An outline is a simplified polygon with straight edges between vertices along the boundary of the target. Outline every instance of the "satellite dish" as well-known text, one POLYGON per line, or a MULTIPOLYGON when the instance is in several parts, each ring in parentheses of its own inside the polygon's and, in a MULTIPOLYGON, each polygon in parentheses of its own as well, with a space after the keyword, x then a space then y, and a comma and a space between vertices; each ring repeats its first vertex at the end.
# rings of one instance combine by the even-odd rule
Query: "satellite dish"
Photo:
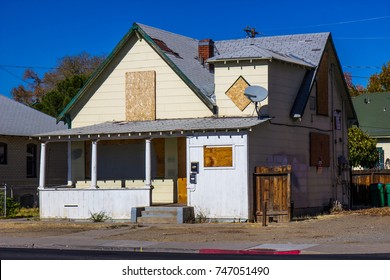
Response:
POLYGON ((260 102, 266 99, 268 95, 268 91, 264 87, 253 85, 255 86, 249 86, 245 89, 244 94, 247 97, 253 102, 260 102))

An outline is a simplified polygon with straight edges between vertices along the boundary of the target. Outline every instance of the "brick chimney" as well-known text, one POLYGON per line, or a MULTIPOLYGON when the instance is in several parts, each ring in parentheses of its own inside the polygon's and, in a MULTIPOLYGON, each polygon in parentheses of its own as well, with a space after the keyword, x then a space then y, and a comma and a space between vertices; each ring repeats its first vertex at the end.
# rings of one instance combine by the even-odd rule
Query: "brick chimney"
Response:
MULTIPOLYGON (((198 50, 198 56, 200 61, 202 65, 205 65, 205 61, 209 58, 214 56, 214 41, 210 39, 204 39, 199 41, 198 50)), ((211 73, 213 70, 213 65, 209 65, 208 68, 211 73)))

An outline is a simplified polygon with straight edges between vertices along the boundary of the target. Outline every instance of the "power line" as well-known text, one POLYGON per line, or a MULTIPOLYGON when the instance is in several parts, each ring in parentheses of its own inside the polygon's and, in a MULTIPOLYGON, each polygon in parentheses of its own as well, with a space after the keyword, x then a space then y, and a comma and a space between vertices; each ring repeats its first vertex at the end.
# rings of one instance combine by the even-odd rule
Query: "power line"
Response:
POLYGON ((382 66, 356 66, 344 65, 341 67, 346 68, 362 69, 382 69, 382 66))
POLYGON ((378 20, 390 18, 390 14, 389 16, 386 16, 369 18, 354 20, 346 21, 342 21, 330 23, 318 24, 314 25, 298 26, 293 26, 280 28, 276 28, 262 29, 265 30, 276 30, 291 29, 300 28, 319 27, 335 25, 339 25, 355 23, 362 22, 378 20))
POLYGON ((390 39, 390 37, 334 37, 335 41, 336 39, 339 40, 379 40, 390 39))
POLYGON ((24 69, 28 68, 41 69, 60 69, 57 67, 51 67, 35 66, 28 66, 12 65, 6 65, 0 64, 0 67, 15 68, 20 68, 24 69))
MULTIPOLYGON (((12 65, 6 65, 0 64, 0 67, 12 68, 29 69, 44 69, 57 70, 61 69, 66 70, 73 70, 75 69, 69 68, 58 67, 54 67, 36 66, 30 66, 12 65)), ((95 67, 88 67, 82 66, 82 68, 87 69, 91 69, 93 70, 97 68, 95 67)))
POLYGON ((4 71, 20 80, 25 83, 27 84, 31 84, 25 80, 21 78, 17 75, 8 70, 2 66, 0 64, 0 69, 4 70, 4 71))

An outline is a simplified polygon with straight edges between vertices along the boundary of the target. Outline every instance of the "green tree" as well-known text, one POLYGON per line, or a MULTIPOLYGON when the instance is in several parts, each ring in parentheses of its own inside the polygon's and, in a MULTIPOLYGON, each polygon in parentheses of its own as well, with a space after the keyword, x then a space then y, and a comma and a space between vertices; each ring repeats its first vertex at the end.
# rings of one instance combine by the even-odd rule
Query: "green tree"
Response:
POLYGON ((369 135, 357 127, 351 127, 348 131, 348 141, 349 155, 352 167, 374 168, 377 164, 379 159, 379 155, 376 146, 376 140, 369 137, 369 135))
POLYGON ((40 101, 31 106, 42 112, 54 117, 58 116, 61 112, 71 100, 83 86, 87 79, 87 75, 74 75, 61 81, 57 84, 55 89, 50 91, 43 96, 40 101))
MULTIPOLYGON (((30 106, 37 103, 42 102, 44 98, 49 92, 58 91, 57 94, 50 93, 51 97, 47 97, 46 101, 52 100, 58 102, 59 102, 58 98, 64 97, 63 104, 65 101, 71 94, 64 94, 63 90, 58 90, 57 85, 61 82, 67 79, 72 79, 73 76, 81 77, 85 81, 93 72, 102 62, 104 60, 104 56, 92 56, 85 52, 80 54, 75 56, 65 56, 58 61, 57 65, 53 70, 46 72, 42 78, 32 69, 27 69, 24 74, 23 78, 30 83, 27 87, 20 85, 13 89, 12 88, 11 94, 15 100, 30 106)), ((40 107, 33 105, 38 109, 40 107)))
POLYGON ((378 74, 374 74, 370 77, 369 82, 367 86, 367 90, 370 92, 390 92, 390 61, 386 63, 388 64, 384 64, 380 73, 378 74))

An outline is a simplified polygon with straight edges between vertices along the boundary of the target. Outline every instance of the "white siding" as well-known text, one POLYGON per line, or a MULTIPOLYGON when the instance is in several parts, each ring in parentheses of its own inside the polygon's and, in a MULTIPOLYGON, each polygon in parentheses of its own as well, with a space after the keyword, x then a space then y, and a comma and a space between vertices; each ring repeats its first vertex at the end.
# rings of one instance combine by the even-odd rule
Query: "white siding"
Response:
POLYGON ((40 218, 55 218, 78 219, 89 219, 92 213, 104 212, 108 216, 113 219, 131 219, 131 207, 138 207, 150 205, 150 188, 139 188, 137 189, 62 189, 47 189, 39 191, 40 207, 40 218))
POLYGON ((100 84, 93 95, 80 110, 74 118, 72 122, 72 127, 79 127, 109 121, 121 121, 125 120, 125 73, 136 71, 156 71, 156 119, 182 118, 203 117, 212 116, 212 112, 206 106, 184 82, 177 75, 147 43, 145 40, 129 42, 134 45, 130 46, 121 60, 116 62, 117 64, 114 69, 109 69, 110 73, 102 76, 101 80, 97 81, 100 84))
POLYGON ((204 215, 208 218, 235 220, 239 219, 244 220, 248 219, 248 211, 249 207, 248 196, 248 190, 247 145, 247 135, 243 134, 227 135, 203 136, 193 137, 187 139, 188 160, 187 165, 189 166, 191 162, 199 162, 199 174, 197 174, 197 184, 191 184, 188 178, 188 206, 195 206, 195 215, 204 215), (204 168, 203 150, 205 145, 218 146, 233 146, 233 167, 219 168, 204 168))
POLYGON ((384 152, 384 163, 386 163, 386 160, 390 158, 390 139, 386 138, 378 138, 377 141, 378 141, 376 146, 382 148, 384 152))
MULTIPOLYGON (((226 94, 226 92, 241 75, 250 85, 258 85, 268 89, 268 68, 267 64, 250 64, 242 62, 236 63, 230 62, 226 64, 216 65, 215 70, 215 87, 216 101, 219 112, 218 111, 220 117, 229 116, 256 116, 255 108, 253 104, 249 104, 242 112, 226 94)), ((267 99, 260 103, 265 106, 267 103, 267 99)))

